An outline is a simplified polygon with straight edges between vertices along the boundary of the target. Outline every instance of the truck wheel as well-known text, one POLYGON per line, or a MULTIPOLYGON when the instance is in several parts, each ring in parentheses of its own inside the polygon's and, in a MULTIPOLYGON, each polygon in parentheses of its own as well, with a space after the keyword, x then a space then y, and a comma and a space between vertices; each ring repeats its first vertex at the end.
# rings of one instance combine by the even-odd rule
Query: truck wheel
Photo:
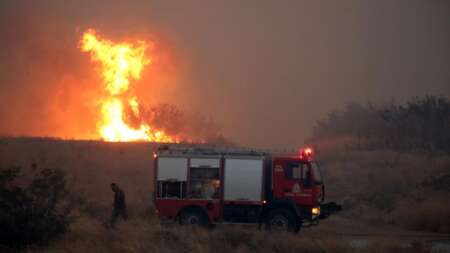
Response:
POLYGON ((197 226, 201 227, 205 227, 208 225, 208 221, 204 214, 203 214, 198 211, 193 210, 189 210, 181 213, 180 218, 180 224, 182 225, 197 226))
POLYGON ((297 220, 293 213, 291 211, 284 209, 277 209, 270 212, 269 213, 265 222, 265 227, 267 230, 280 231, 284 231, 296 233, 300 230, 300 224, 298 224, 297 220))

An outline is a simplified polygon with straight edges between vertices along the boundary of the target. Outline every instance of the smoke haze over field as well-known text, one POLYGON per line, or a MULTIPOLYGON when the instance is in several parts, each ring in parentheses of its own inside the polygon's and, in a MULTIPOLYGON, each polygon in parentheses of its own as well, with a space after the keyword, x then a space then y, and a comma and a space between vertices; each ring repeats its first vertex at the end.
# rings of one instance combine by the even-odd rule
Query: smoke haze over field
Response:
POLYGON ((311 132, 315 121, 330 111, 353 101, 381 103, 408 99, 413 96, 432 94, 450 96, 450 2, 445 0, 359 1, 112 1, 97 1, 6 1, 0 1, 0 134, 96 138, 95 117, 98 112, 97 98, 102 91, 102 85, 95 68, 86 56, 79 52, 78 44, 82 32, 91 27, 113 40, 132 39, 144 39, 153 42, 154 63, 144 70, 142 80, 133 84, 142 102, 148 104, 169 103, 188 111, 197 112, 212 118, 221 128, 224 135, 241 144, 262 147, 298 147, 311 132))

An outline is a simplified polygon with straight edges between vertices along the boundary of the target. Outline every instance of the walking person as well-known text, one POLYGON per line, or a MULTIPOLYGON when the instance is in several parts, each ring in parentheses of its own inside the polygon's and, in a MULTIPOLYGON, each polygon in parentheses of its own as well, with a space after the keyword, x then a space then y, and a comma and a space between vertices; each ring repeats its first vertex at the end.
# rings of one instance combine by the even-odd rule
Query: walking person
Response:
POLYGON ((114 193, 113 208, 111 217, 110 222, 110 227, 114 228, 118 218, 121 217, 125 220, 127 219, 127 210, 126 206, 125 195, 123 191, 119 187, 116 183, 111 183, 110 187, 114 193))

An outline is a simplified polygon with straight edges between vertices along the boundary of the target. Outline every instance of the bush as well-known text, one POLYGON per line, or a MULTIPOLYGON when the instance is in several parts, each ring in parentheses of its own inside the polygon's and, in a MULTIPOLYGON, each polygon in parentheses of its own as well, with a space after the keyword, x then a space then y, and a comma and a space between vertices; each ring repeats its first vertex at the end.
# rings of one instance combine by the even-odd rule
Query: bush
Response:
POLYGON ((32 179, 28 180, 20 174, 21 168, 11 168, 9 169, 0 169, 0 244, 10 247, 19 248, 22 246, 33 244, 45 244, 52 238, 66 231, 69 224, 69 215, 70 209, 64 200, 67 193, 66 177, 63 171, 56 169, 44 169, 39 171, 35 171, 32 179))

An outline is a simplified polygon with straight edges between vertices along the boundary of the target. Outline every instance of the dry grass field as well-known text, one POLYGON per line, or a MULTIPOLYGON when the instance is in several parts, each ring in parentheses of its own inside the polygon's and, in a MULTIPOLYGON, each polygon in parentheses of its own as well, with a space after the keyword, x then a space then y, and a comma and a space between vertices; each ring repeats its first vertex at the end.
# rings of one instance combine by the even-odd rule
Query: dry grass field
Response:
POLYGON ((5 138, 0 140, 0 168, 6 168, 14 166, 19 166, 24 170, 24 174, 31 170, 31 166, 34 162, 38 168, 59 168, 67 171, 70 189, 73 195, 86 202, 86 206, 94 215, 109 214, 112 198, 112 194, 109 184, 116 181, 127 193, 127 201, 132 211, 140 212, 151 207, 153 183, 152 170, 153 165, 152 156, 154 145, 146 143, 108 143, 96 141, 68 141, 34 138, 5 138))
MULTIPOLYGON (((0 143, 0 168, 18 166, 22 167, 25 177, 31 169, 31 164, 35 163, 40 168, 61 168, 67 172, 70 189, 70 199, 76 204, 72 214, 73 222, 69 231, 45 247, 32 247, 22 250, 29 253, 52 252, 312 252, 441 252, 432 248, 432 244, 420 239, 421 234, 416 233, 418 239, 396 238, 395 234, 412 233, 385 219, 364 219, 372 209, 363 210, 365 205, 356 206, 364 201, 357 201, 359 195, 349 192, 345 182, 354 183, 359 181, 341 179, 347 174, 348 179, 352 172, 347 170, 339 172, 331 170, 342 167, 342 163, 332 164, 337 159, 342 159, 342 155, 335 157, 321 155, 328 168, 325 172, 325 178, 331 198, 338 201, 347 201, 350 208, 341 214, 324 221, 317 227, 304 229, 299 235, 268 233, 264 231, 259 231, 256 227, 220 226, 213 230, 208 230, 185 228, 174 225, 167 227, 161 227, 152 210, 153 168, 152 153, 156 146, 150 143, 108 143, 96 141, 68 141, 40 138, 1 138, 0 143), (109 187, 110 182, 117 182, 126 192, 130 215, 128 222, 119 222, 117 230, 108 229, 103 225, 109 218, 112 200, 112 193, 109 187), (358 244, 359 241, 347 236, 353 233, 366 233, 379 234, 375 237, 364 238, 362 246, 358 244)), ((363 156, 357 164, 346 167, 356 173, 352 166, 361 166, 362 159, 372 159, 363 156)), ((368 174, 358 171, 357 177, 368 174)), ((447 162, 441 161, 443 168, 447 162)), ((359 186, 358 190, 368 190, 359 186)), ((380 212, 372 212, 375 217, 380 212)), ((351 159, 347 153, 347 159, 351 159)))
POLYGON ((401 152, 393 150, 360 150, 345 148, 346 144, 342 142, 340 146, 332 143, 333 147, 330 151, 325 148, 317 156, 327 183, 327 198, 343 204, 346 211, 343 215, 371 222, 379 222, 396 225, 412 230, 446 233, 450 233, 450 155, 428 152, 401 152))
POLYGON ((45 249, 31 248, 25 251, 30 253, 51 252, 109 252, 113 253, 126 252, 197 252, 201 253, 214 252, 220 253, 235 252, 277 252, 281 253, 288 252, 306 252, 310 253, 329 252, 341 253, 348 252, 431 252, 430 248, 419 242, 407 247, 394 239, 386 237, 372 238, 364 248, 352 247, 345 238, 327 235, 309 234, 294 235, 283 233, 273 234, 251 228, 229 227, 218 228, 214 230, 193 229, 178 227, 162 228, 152 219, 139 219, 131 219, 128 223, 121 223, 117 230, 108 230, 104 228, 95 220, 82 219, 74 225, 71 232, 66 234, 60 239, 45 249))

